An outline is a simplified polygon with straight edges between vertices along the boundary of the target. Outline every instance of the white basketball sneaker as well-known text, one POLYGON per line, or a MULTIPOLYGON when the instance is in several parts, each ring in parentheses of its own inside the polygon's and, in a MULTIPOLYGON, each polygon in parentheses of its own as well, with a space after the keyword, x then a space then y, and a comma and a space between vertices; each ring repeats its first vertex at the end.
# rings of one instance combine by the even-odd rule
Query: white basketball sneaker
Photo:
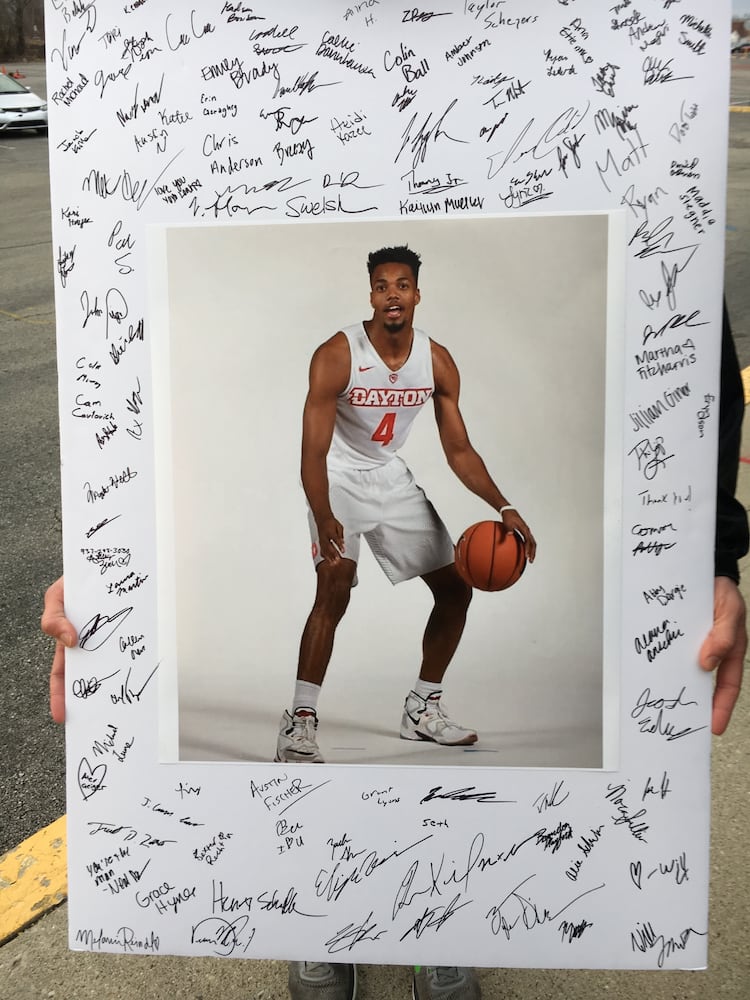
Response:
POLYGON ((281 719, 277 744, 276 761, 292 763, 324 763, 316 738, 316 732, 318 724, 317 713, 311 709, 304 709, 302 715, 299 710, 292 714, 285 710, 281 719))
POLYGON ((445 709, 441 702, 441 692, 434 692, 426 700, 411 690, 405 701, 399 737, 403 739, 429 741, 448 746, 472 745, 478 738, 477 733, 460 725, 449 718, 445 709))

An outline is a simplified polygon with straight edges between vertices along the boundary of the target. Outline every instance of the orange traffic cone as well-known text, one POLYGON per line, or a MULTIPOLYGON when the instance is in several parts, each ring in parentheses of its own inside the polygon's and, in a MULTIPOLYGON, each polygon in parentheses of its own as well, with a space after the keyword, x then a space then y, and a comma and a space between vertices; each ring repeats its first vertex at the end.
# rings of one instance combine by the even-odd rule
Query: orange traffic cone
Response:
POLYGON ((4 74, 2 75, 7 75, 5 66, 3 65, 4 66, 0 67, 0 73, 4 74))

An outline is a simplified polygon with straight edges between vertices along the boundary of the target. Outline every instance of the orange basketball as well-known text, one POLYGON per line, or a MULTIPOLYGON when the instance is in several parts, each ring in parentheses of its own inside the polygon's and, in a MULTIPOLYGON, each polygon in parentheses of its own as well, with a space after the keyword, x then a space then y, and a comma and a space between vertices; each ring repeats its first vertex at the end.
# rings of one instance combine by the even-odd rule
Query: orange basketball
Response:
POLYGON ((481 521, 464 530, 455 547, 455 563, 460 576, 471 586, 482 591, 500 591, 513 585, 521 577, 526 565, 525 547, 518 535, 506 529, 501 521, 481 521))

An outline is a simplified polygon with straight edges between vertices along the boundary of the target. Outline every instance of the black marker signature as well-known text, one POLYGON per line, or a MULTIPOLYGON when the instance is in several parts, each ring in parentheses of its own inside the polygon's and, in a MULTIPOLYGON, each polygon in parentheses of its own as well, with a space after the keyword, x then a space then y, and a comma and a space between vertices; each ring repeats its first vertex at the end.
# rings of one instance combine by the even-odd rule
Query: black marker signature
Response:
POLYGON ((279 889, 275 888, 270 892, 265 891, 258 894, 256 900, 260 907, 261 911, 272 911, 279 912, 283 915, 296 914, 303 917, 312 918, 326 917, 325 913, 307 913, 297 908, 297 890, 292 886, 281 899, 279 889))
POLYGON ((420 805, 436 799, 441 799, 457 801, 475 801, 481 803, 506 804, 514 802, 516 800, 504 800, 496 799, 496 791, 480 792, 475 791, 475 786, 469 786, 454 790, 442 792, 442 786, 434 786, 420 801, 420 805))
POLYGON ((273 99, 278 99, 285 96, 290 93, 299 94, 304 94, 311 93, 315 90, 320 88, 340 85, 340 81, 333 81, 326 83, 317 83, 318 69, 313 72, 307 71, 297 77, 294 84, 290 86, 284 86, 281 82, 281 78, 278 72, 274 73, 276 81, 276 88, 272 96, 273 99))
POLYGON ((642 797, 643 802, 648 795, 657 795, 663 800, 667 795, 671 793, 670 783, 670 779, 666 771, 664 771, 659 788, 652 784, 651 775, 647 780, 642 797))
POLYGON ((687 266, 691 261, 697 247, 685 247, 691 251, 681 266, 674 264, 669 268, 663 260, 661 263, 661 270, 666 292, 667 304, 671 310, 675 310, 677 306, 677 301, 675 293, 675 288, 679 275, 687 266))
POLYGON ((277 206, 265 204, 259 204, 252 207, 239 201, 239 197, 271 191, 286 192, 309 182, 309 178, 294 182, 292 175, 273 180, 261 185, 253 185, 241 184, 233 187, 228 185, 222 192, 214 191, 216 197, 214 203, 204 205, 204 212, 213 212, 216 219, 221 213, 225 213, 227 217, 231 218, 238 213, 243 213, 251 215, 260 210, 275 211, 277 206))
POLYGON ((130 704, 139 701, 146 687, 160 666, 160 661, 149 674, 144 683, 138 690, 130 687, 130 679, 133 667, 129 667, 125 681, 120 687, 120 692, 116 694, 110 694, 110 699, 113 704, 130 704))
MULTIPOLYGON (((394 858, 398 858, 422 844, 434 836, 430 834, 403 848, 394 850, 381 858, 377 850, 369 851, 365 858, 350 867, 345 867, 342 861, 337 861, 332 869, 321 868, 315 879, 315 892, 318 897, 325 896, 328 901, 338 900, 345 888, 351 883, 358 884, 362 882, 394 858)), ((348 857, 344 860, 356 859, 363 851, 350 852, 347 846, 348 857)))
POLYGON ((88 291, 84 290, 81 295, 80 300, 81 307, 85 314, 85 318, 81 328, 84 329, 92 316, 100 317, 102 314, 102 310, 98 303, 98 297, 94 298, 93 306, 91 305, 88 291))
POLYGON ((690 328, 696 328, 707 324, 707 322, 692 322, 700 313, 700 309, 696 309, 691 314, 687 315, 681 313, 677 313, 671 316, 667 321, 657 328, 650 324, 645 325, 642 337, 642 344, 644 347, 651 338, 655 339, 663 336, 666 331, 676 330, 683 326, 690 328))
POLYGON ((499 904, 490 908, 486 915, 493 934, 497 935, 502 931, 509 941, 515 927, 520 924, 524 929, 529 930, 545 923, 553 921, 580 899, 605 887, 604 883, 597 886, 580 894, 554 913, 550 913, 547 908, 540 908, 529 898, 518 891, 536 875, 531 875, 518 884, 499 904), (509 920, 503 912, 503 907, 508 907, 507 914, 510 909, 509 917, 514 915, 515 919, 509 920))
POLYGON ((687 245, 679 247, 672 247, 671 244, 675 237, 672 227, 674 220, 674 216, 669 216, 662 220, 651 228, 648 220, 641 222, 628 242, 628 246, 632 246, 637 240, 644 245, 633 255, 637 258, 642 259, 658 254, 673 253, 684 251, 692 251, 682 267, 686 266, 696 249, 698 245, 687 245))
POLYGON ((78 678, 73 681, 72 689, 72 693, 74 697, 84 700, 98 692, 104 682, 117 675, 120 671, 118 670, 113 673, 102 678, 92 677, 87 679, 83 678, 78 678))
POLYGON ((110 288, 107 292, 105 300, 105 339, 109 340, 110 334, 110 323, 113 322, 120 326, 127 317, 129 312, 128 304, 120 290, 116 288, 110 288))
POLYGON ((648 439, 641 439, 627 454, 636 456, 638 464, 638 469, 648 481, 653 480, 660 471, 665 468, 668 461, 674 457, 674 453, 667 455, 663 437, 659 436, 652 442, 648 439))
POLYGON ((646 709, 660 709, 673 710, 679 707, 686 707, 697 705, 696 700, 688 701, 683 701, 683 695, 687 689, 683 686, 677 696, 673 698, 651 698, 651 689, 647 687, 639 697, 635 707, 631 712, 631 718, 636 719, 640 717, 646 709))
POLYGON ((79 634, 79 647, 88 651, 96 650, 106 642, 133 610, 132 605, 110 616, 97 613, 84 625, 79 634))
POLYGON ((149 183, 148 177, 135 182, 127 170, 123 170, 116 178, 110 179, 106 172, 93 168, 89 172, 83 179, 82 191, 92 191, 104 201, 118 192, 124 201, 133 203, 136 207, 136 211, 140 211, 159 182, 172 165, 182 154, 184 150, 180 150, 171 159, 160 172, 153 182, 149 183))
POLYGON ((62 287, 65 288, 67 283, 67 279, 75 266, 75 258, 76 244, 72 249, 64 251, 60 246, 58 250, 57 268, 61 281, 62 287))
POLYGON ((700 937, 706 937, 708 932, 701 932, 689 927, 680 932, 677 941, 674 937, 668 938, 663 934, 657 934, 650 922, 644 922, 631 933, 631 950, 644 953, 655 948, 659 948, 657 962, 659 969, 663 967, 665 960, 671 956, 675 951, 684 951, 691 936, 696 935, 700 937))
POLYGON ((441 929, 449 919, 462 908, 470 904, 473 900, 468 900, 457 906, 461 894, 456 894, 446 906, 441 905, 431 908, 426 908, 423 914, 415 920, 414 924, 400 937, 401 942, 413 932, 417 939, 428 929, 433 928, 437 931, 441 929))
POLYGON ((87 530, 85 534, 85 538, 89 539, 102 528, 106 526, 121 517, 123 515, 117 515, 111 518, 106 518, 96 524, 87 530))
POLYGON ((696 701, 682 701, 685 690, 684 685, 677 696, 673 698, 651 698, 651 689, 647 688, 641 693, 635 706, 631 712, 631 718, 638 721, 638 726, 641 733, 646 734, 657 734, 665 737, 668 743, 688 735, 705 730, 706 726, 693 727, 687 726, 681 729, 670 723, 665 721, 664 713, 675 710, 679 708, 697 705, 696 701), (646 710, 657 712, 655 717, 650 714, 643 716, 646 710))
POLYGON ((191 943, 213 944, 215 954, 222 957, 227 957, 233 954, 236 949, 241 948, 244 954, 252 941, 255 934, 255 927, 247 931, 249 916, 241 915, 231 922, 216 916, 205 918, 192 928, 191 943))
POLYGON ((67 37, 67 28, 63 30, 61 45, 53 49, 50 55, 50 64, 58 57, 62 65, 63 70, 67 72, 70 61, 78 55, 85 36, 93 32, 96 25, 97 15, 96 9, 93 3, 89 3, 83 10, 86 14, 86 23, 83 31, 76 42, 69 43, 67 37))
MULTIPOLYGON (((206 22, 200 29, 196 28, 195 20, 196 10, 194 7, 190 14, 190 24, 189 26, 190 34, 186 34, 188 29, 184 24, 178 29, 176 35, 173 31, 170 38, 170 18, 174 16, 173 13, 168 14, 164 26, 167 43, 170 50, 174 52, 191 43, 192 39, 200 39, 205 35, 215 32, 215 27, 210 22, 206 22)), ((223 8, 226 9, 226 3, 223 8)))
POLYGON ((558 797, 562 791, 564 780, 555 783, 551 793, 541 793, 535 800, 533 804, 539 814, 547 809, 561 805, 569 797, 570 793, 566 791, 562 798, 558 797))
POLYGON ((561 147, 557 146, 558 164, 565 177, 568 177, 567 168, 569 156, 572 154, 574 166, 580 170, 581 162, 578 152, 578 148, 585 135, 579 137, 574 133, 573 138, 565 137, 562 141, 562 146, 569 151, 563 154, 561 147))
POLYGON ((81 943, 92 952, 95 946, 100 950, 104 947, 111 945, 121 948, 124 954, 136 952, 159 952, 160 938, 152 931, 146 932, 146 936, 140 938, 136 936, 137 932, 130 927, 124 926, 118 929, 113 936, 105 933, 101 927, 97 933, 91 929, 86 928, 77 930, 76 935, 76 942, 81 943))
POLYGON ((431 111, 427 116, 414 136, 413 132, 418 116, 418 112, 413 115, 402 134, 403 141, 394 161, 396 163, 408 144, 413 157, 412 165, 414 169, 426 159, 430 141, 434 144, 442 137, 454 142, 466 144, 468 140, 458 139, 448 134, 443 127, 445 120, 458 102, 456 97, 449 105, 437 121, 434 126, 430 127, 430 123, 433 116, 431 111))
MULTIPOLYGON (((559 146, 567 132, 578 127, 588 114, 591 102, 587 102, 585 108, 581 110, 571 106, 563 111, 542 133, 539 139, 526 149, 520 149, 536 122, 535 118, 530 119, 517 136, 507 153, 503 150, 489 156, 488 180, 492 178, 510 162, 517 163, 524 155, 532 154, 534 160, 539 160, 555 152, 560 156, 559 146)), ((572 152, 571 145, 576 149, 584 137, 577 138, 574 134, 572 142, 567 148, 572 152)))
POLYGON ((644 85, 650 86, 651 85, 690 79, 694 79, 694 75, 684 76, 674 76, 672 67, 673 59, 671 58, 665 61, 657 57, 647 56, 642 64, 643 80, 644 85))
MULTIPOLYGON (((647 875, 647 879, 651 879, 654 875, 663 876, 670 876, 674 878, 675 882, 678 886, 689 880, 689 870, 686 860, 686 852, 683 851, 678 857, 674 857, 668 862, 661 862, 647 875)), ((640 870, 637 868, 642 864, 639 862, 630 864, 631 878, 640 890, 640 877, 642 873, 642 865, 640 870), (637 872, 638 879, 637 883, 635 876, 637 872)))
POLYGON ((372 920, 374 911, 371 911, 366 918, 358 924, 348 924, 325 942, 329 954, 335 954, 342 951, 351 950, 355 945, 367 940, 378 941, 382 935, 387 934, 386 929, 375 932, 378 924, 372 920))
POLYGON ((275 126, 275 133, 284 128, 288 129, 292 135, 297 135, 303 126, 318 120, 318 116, 308 118, 303 115, 297 116, 293 115, 289 118, 286 117, 286 113, 292 110, 288 105, 267 111, 262 108, 259 113, 260 120, 265 120, 269 118, 273 119, 275 126))
POLYGON ((445 853, 438 862, 430 861, 428 874, 424 862, 422 862, 422 887, 415 886, 420 868, 420 861, 415 861, 408 870, 397 891, 394 901, 392 913, 393 920, 400 910, 411 905, 418 895, 442 895, 442 886, 459 885, 465 893, 469 891, 469 884, 473 872, 482 873, 498 864, 507 862, 518 854, 527 845, 541 846, 545 852, 550 846, 555 854, 563 841, 571 838, 572 832, 568 824, 560 824, 555 831, 549 832, 544 826, 502 851, 484 855, 485 837, 480 831, 473 839, 469 847, 466 861, 457 866, 455 860, 447 863, 445 853))
POLYGON ((93 769, 85 756, 80 761, 77 774, 78 785, 84 801, 90 798, 98 791, 106 787, 103 783, 107 773, 107 765, 104 763, 100 763, 96 766, 93 769))

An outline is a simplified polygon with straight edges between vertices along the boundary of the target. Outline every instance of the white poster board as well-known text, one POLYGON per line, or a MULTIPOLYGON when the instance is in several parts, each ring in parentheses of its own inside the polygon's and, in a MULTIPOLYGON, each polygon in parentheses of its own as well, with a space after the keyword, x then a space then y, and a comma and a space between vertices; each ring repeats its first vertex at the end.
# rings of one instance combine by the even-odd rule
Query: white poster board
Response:
MULTIPOLYGON (((710 680, 697 669, 697 649, 710 624, 726 133, 728 5, 703 18, 679 4, 603 7, 590 3, 445 3, 440 9, 398 8, 390 4, 212 3, 197 10, 159 2, 76 4, 52 0, 47 21, 65 530, 66 606, 81 635, 67 668, 70 947, 96 951, 498 966, 695 968, 706 964, 710 680), (417 675, 419 635, 428 609, 416 583, 391 589, 367 560, 325 689, 331 726, 325 766, 274 765, 277 718, 290 699, 298 638, 314 593, 298 465, 300 417, 310 353, 341 325, 367 318, 367 251, 404 241, 424 257, 418 321, 458 359, 463 409, 474 442, 539 537, 538 561, 508 593, 476 595, 463 644, 447 678, 452 705, 484 734, 472 752, 398 742, 402 697, 417 675)), ((449 476, 429 416, 422 415, 406 454, 454 534, 491 513, 449 476)))

